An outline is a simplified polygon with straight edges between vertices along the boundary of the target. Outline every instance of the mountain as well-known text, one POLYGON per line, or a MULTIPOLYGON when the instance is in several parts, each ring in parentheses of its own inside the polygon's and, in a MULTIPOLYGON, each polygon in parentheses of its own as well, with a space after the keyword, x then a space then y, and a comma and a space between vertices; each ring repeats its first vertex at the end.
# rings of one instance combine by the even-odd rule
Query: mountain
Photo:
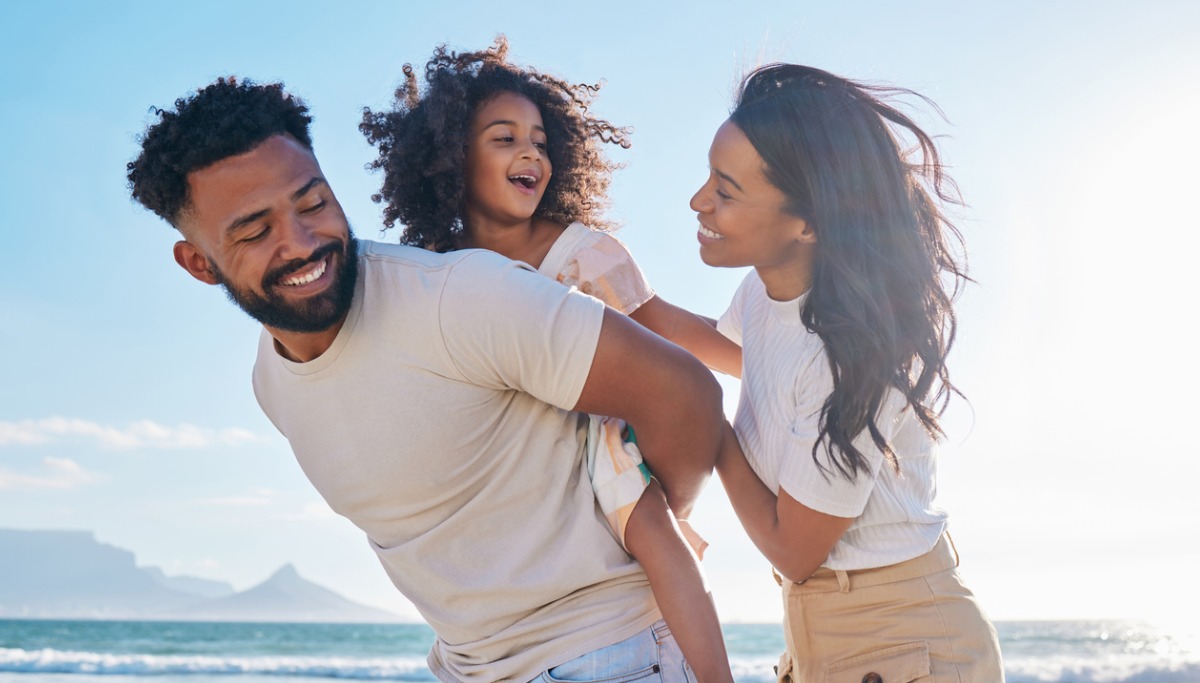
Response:
POLYGON ((95 541, 93 533, 82 531, 32 531, 0 529, 0 618, 171 619, 187 620, 369 622, 399 621, 394 614, 352 602, 327 589, 303 579, 289 563, 264 582, 239 594, 228 583, 184 576, 167 576, 158 567, 138 567, 132 552, 95 541))
POLYGON ((139 615, 163 609, 173 609, 198 600, 198 596, 169 588, 136 566, 134 555, 128 551, 96 542, 91 533, 79 531, 25 531, 0 529, 0 616, 51 618, 56 617, 101 618, 135 618, 139 615))
POLYGON ((159 584, 170 589, 206 598, 221 598, 235 593, 233 586, 225 582, 186 576, 167 576, 160 568, 147 566, 141 568, 159 584))
POLYGON ((329 590, 302 578, 291 564, 287 564, 262 583, 243 592, 203 602, 180 610, 179 614, 187 618, 220 621, 251 621, 256 620, 302 622, 364 622, 397 621, 396 615, 352 602, 329 590))

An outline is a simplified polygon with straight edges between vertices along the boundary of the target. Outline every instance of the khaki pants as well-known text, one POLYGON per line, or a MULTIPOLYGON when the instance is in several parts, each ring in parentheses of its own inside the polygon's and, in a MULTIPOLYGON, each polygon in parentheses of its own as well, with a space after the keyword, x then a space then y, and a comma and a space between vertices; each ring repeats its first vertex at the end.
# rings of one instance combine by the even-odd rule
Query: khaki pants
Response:
POLYGON ((787 650, 778 667, 779 683, 998 683, 1004 680, 996 632, 969 591, 963 584, 957 572, 957 555, 945 534, 931 551, 914 559, 886 567, 854 571, 821 569, 803 583, 782 582, 787 650))

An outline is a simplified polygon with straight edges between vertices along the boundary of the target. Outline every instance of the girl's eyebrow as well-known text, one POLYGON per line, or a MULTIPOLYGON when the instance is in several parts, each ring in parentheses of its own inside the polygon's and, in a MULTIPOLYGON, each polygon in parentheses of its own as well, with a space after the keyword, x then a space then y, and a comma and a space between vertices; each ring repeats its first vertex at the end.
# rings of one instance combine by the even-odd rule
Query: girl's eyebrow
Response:
MULTIPOLYGON (((481 129, 481 132, 485 131, 494 126, 499 125, 507 125, 516 127, 518 124, 512 120, 501 119, 495 120, 489 123, 481 129)), ((534 124, 533 129, 544 133, 545 131, 544 127, 539 124, 534 124)))

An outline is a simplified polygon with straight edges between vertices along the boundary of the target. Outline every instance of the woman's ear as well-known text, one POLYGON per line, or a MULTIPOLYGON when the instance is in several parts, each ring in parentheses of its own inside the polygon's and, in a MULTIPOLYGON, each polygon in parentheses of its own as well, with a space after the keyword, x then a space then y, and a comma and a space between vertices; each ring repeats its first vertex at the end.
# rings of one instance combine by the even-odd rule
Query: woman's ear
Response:
POLYGON ((797 217, 792 217, 793 225, 793 235, 797 242, 804 244, 814 244, 817 240, 815 230, 810 222, 805 219, 797 217))

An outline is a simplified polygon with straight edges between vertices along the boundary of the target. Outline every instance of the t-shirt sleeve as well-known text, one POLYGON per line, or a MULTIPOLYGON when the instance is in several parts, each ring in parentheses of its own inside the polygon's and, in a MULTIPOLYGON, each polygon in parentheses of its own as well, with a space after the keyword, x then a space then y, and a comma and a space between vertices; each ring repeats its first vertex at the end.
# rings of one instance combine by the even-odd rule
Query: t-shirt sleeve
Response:
POLYGON ((604 309, 602 302, 566 288, 531 270, 527 265, 482 250, 461 260, 446 278, 438 308, 438 326, 447 353, 464 380, 478 385, 521 390, 551 405, 569 409, 576 404, 588 376, 600 333, 604 309))
POLYGON ((628 315, 654 297, 654 292, 640 268, 624 244, 611 235, 600 232, 593 232, 580 249, 570 257, 555 277, 563 285, 576 287, 581 291, 597 298, 621 313, 628 315))
MULTIPOLYGON (((826 354, 822 351, 814 356, 798 376, 795 406, 788 438, 790 444, 788 455, 783 461, 779 479, 781 488, 799 502, 815 510, 834 516, 852 518, 862 514, 875 485, 875 479, 884 460, 883 453, 874 443, 867 429, 853 441, 868 462, 868 471, 860 471, 854 481, 849 480, 837 470, 830 459, 827 442, 817 449, 817 458, 824 470, 813 459, 813 447, 817 442, 821 409, 834 386, 826 354)), ((878 423, 885 437, 892 438, 892 403, 886 401, 878 423)))
POLYGON ((722 334, 740 346, 742 346, 742 317, 751 282, 755 275, 752 270, 747 276, 736 291, 725 313, 718 319, 716 328, 722 334))

